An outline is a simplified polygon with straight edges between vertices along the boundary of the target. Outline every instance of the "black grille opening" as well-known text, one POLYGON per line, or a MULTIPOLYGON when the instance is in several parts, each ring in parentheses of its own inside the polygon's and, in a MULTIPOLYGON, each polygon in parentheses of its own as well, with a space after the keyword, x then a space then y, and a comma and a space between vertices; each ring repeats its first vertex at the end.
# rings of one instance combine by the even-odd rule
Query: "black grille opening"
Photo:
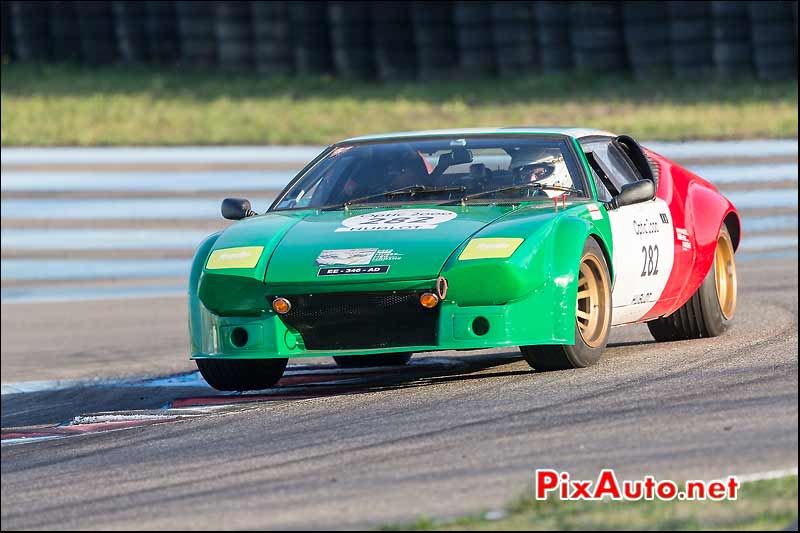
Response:
POLYGON ((424 291, 392 291, 394 292, 346 293, 299 295, 288 297, 292 304, 291 310, 281 317, 285 324, 295 329, 302 335, 306 348, 310 350, 382 348, 398 346, 435 345, 437 340, 439 308, 427 309, 421 306, 419 298, 424 291))

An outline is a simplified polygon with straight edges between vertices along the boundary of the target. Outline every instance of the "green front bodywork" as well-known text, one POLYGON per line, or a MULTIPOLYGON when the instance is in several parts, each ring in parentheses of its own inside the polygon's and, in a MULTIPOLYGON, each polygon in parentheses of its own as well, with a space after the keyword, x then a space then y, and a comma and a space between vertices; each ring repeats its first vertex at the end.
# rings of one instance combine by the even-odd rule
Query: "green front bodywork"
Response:
POLYGON ((607 254, 607 264, 611 265, 611 233, 605 208, 592 200, 572 199, 563 207, 545 199, 513 205, 436 206, 429 204, 359 208, 346 211, 274 211, 237 222, 220 234, 211 235, 198 249, 193 262, 189 291, 192 358, 280 358, 499 347, 544 344, 570 344, 574 343, 577 269, 587 237, 596 239, 607 254), (450 286, 439 312, 437 345, 389 347, 380 349, 325 351, 306 350, 301 334, 288 328, 271 307, 273 297, 307 294, 433 289, 438 276, 446 278, 450 286), (442 209, 457 215, 432 229, 396 231, 337 232, 344 219, 371 212, 423 208, 442 209), (321 276, 315 260, 322 250, 372 248, 393 251, 388 272, 374 274, 321 276), (520 238, 525 239, 509 258, 459 260, 459 255, 471 238, 520 238), (216 250, 255 246, 264 247, 260 257, 253 268, 226 268, 210 270, 205 266, 210 254, 216 250), (233 346, 230 333, 237 327, 247 330, 248 343, 242 347, 233 346), (479 336, 471 330, 475 317, 485 317, 490 325, 488 333, 479 336), (598 205, 603 218, 593 219, 587 206, 598 205))

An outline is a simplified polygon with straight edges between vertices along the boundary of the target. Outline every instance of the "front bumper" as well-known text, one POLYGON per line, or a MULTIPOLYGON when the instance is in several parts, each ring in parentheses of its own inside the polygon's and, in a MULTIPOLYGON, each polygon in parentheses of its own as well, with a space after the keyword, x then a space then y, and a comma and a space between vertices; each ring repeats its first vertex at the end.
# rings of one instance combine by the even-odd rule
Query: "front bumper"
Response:
MULTIPOLYGON (((445 300, 438 306, 438 316, 429 325, 436 330, 428 337, 433 341, 428 344, 410 344, 396 340, 367 348, 343 348, 309 349, 302 334, 273 311, 263 311, 260 316, 247 317, 215 315, 205 308, 199 300, 194 299, 191 306, 190 323, 193 359, 208 358, 253 359, 379 354, 383 353, 496 348, 512 346, 546 344, 572 344, 574 340, 574 317, 565 320, 561 294, 555 295, 544 286, 517 300, 494 305, 460 305, 456 302, 445 300)), ((358 326, 343 333, 351 338, 359 334, 358 326)), ((400 330, 404 325, 396 324, 400 330)))

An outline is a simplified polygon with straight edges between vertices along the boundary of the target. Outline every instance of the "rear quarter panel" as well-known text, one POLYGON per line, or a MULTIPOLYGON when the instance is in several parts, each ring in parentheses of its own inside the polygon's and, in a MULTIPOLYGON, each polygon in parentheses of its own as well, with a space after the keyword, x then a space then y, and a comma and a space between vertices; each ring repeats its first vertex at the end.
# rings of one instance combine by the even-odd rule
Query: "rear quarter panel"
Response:
POLYGON ((738 247, 741 231, 738 213, 733 205, 710 183, 683 167, 658 154, 646 149, 645 153, 653 160, 658 169, 658 179, 657 196, 668 203, 675 230, 674 241, 674 261, 672 271, 659 301, 642 319, 648 320, 671 314, 687 301, 704 280, 712 265, 718 236, 723 222, 728 221, 734 241, 734 246, 738 247))

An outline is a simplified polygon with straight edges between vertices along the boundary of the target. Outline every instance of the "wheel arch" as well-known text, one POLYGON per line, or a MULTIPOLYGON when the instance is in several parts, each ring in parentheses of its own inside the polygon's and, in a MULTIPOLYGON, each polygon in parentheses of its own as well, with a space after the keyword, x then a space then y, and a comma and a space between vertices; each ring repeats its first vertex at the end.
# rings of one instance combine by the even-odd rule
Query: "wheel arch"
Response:
POLYGON ((713 188, 699 183, 695 183, 688 188, 686 220, 693 238, 693 245, 695 252, 694 264, 678 304, 682 305, 691 296, 704 280, 712 265, 720 230, 724 223, 731 232, 731 228, 735 228, 736 237, 731 236, 737 250, 741 232, 738 214, 729 200, 713 188))
POLYGON ((741 221, 738 213, 734 211, 730 211, 723 219, 723 223, 726 227, 730 235, 734 248, 734 252, 738 250, 741 237, 741 221))
POLYGON ((195 251, 192 261, 189 279, 189 293, 196 296, 199 283, 199 279, 203 271, 207 259, 214 245, 221 234, 221 231, 208 236, 200 243, 195 251))
POLYGON ((610 227, 607 223, 599 226, 593 221, 580 217, 561 218, 551 238, 550 255, 552 270, 550 288, 553 301, 559 302, 560 316, 554 317, 557 331, 573 333, 574 326, 577 292, 577 282, 581 259, 587 240, 591 239, 596 242, 604 255, 611 282, 609 289, 613 290, 614 274, 612 256, 612 247, 610 227), (569 243, 566 247, 563 243, 569 243))
POLYGON ((610 250, 605 241, 598 232, 591 232, 587 238, 591 238, 595 240, 599 246, 603 253, 609 272, 613 286, 614 274, 614 269, 612 260, 610 250))
POLYGON ((197 248, 192 261, 188 286, 188 311, 189 319, 188 323, 192 355, 203 352, 204 341, 203 336, 205 332, 203 325, 204 314, 209 315, 199 298, 198 289, 199 285, 199 281, 209 255, 221 232, 209 235, 197 248))

